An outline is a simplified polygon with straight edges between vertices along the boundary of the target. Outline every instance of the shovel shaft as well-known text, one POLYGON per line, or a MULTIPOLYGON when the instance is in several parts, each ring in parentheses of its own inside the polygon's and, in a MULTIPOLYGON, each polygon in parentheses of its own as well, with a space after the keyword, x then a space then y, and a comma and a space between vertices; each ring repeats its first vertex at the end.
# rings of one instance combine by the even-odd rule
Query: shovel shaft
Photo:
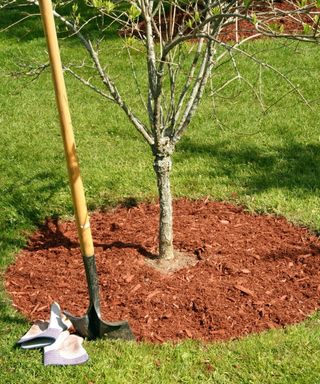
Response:
POLYGON ((72 322, 76 330, 82 335, 91 339, 105 337, 132 340, 134 336, 127 321, 114 322, 103 322, 100 317, 99 293, 98 278, 95 261, 94 250, 83 186, 80 175, 80 171, 73 131, 66 92, 58 43, 55 26, 51 0, 39 0, 40 7, 47 43, 59 115, 69 178, 78 232, 85 269, 89 292, 90 303, 87 315, 81 318, 77 318, 66 312, 66 314, 72 322))
POLYGON ((46 38, 49 55, 57 105, 59 114, 61 130, 62 135, 71 191, 81 250, 83 257, 89 257, 94 255, 94 249, 86 203, 83 185, 81 180, 79 163, 77 155, 73 130, 69 108, 60 55, 51 0, 39 0, 40 9, 46 38))
POLYGON ((99 317, 100 315, 100 308, 99 289, 98 276, 96 268, 95 256, 91 256, 93 257, 83 257, 83 261, 85 269, 86 277, 88 285, 88 289, 90 304, 90 306, 93 306, 99 317))

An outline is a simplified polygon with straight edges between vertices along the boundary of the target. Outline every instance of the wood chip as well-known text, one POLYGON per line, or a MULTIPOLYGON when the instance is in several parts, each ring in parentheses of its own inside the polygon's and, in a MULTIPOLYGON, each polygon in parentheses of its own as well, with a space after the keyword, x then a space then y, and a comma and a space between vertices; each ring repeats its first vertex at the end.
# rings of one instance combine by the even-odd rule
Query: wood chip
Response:
POLYGON ((132 289, 131 293, 132 293, 136 292, 140 287, 141 289, 141 284, 138 284, 132 289))
POLYGON ((163 338, 156 334, 155 333, 153 337, 155 337, 153 338, 161 342, 165 341, 164 340, 163 338))
POLYGON ((244 293, 250 296, 254 296, 253 290, 252 292, 250 289, 249 289, 239 284, 235 284, 237 285, 234 285, 234 289, 235 288, 244 293))
POLYGON ((154 291, 148 294, 146 298, 148 300, 157 295, 161 293, 161 290, 154 290, 154 291))
POLYGON ((185 329, 185 332, 189 338, 192 338, 192 333, 189 331, 191 330, 185 329))
POLYGON ((267 325, 270 329, 275 329, 276 327, 276 326, 273 322, 269 321, 268 320, 267 325))
POLYGON ((33 309, 30 313, 31 315, 39 309, 40 305, 40 303, 38 303, 33 309))
POLYGON ((212 331, 211 330, 211 334, 222 335, 226 333, 225 329, 220 329, 212 331))
POLYGON ((298 260, 308 258, 312 256, 312 254, 310 253, 306 254, 300 255, 297 257, 298 260))
POLYGON ((15 282, 12 280, 6 282, 6 287, 10 285, 11 284, 15 286, 18 286, 19 288, 20 284, 15 282))
POLYGON ((46 309, 47 308, 49 307, 47 305, 43 305, 45 306, 42 306, 38 308, 37 308, 36 312, 40 312, 46 309))
POLYGON ((133 280, 134 276, 135 275, 127 275, 124 279, 125 282, 129 283, 133 280))

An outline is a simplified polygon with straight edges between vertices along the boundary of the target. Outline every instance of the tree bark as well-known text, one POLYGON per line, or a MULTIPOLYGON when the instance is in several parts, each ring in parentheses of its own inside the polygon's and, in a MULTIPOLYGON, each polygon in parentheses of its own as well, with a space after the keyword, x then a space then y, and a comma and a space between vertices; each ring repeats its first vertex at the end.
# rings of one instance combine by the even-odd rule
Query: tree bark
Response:
POLYGON ((170 172, 172 164, 170 155, 161 155, 155 155, 154 168, 157 178, 157 182, 158 188, 160 209, 159 226, 159 258, 169 260, 174 258, 173 243, 173 221, 172 198, 170 184, 170 172))

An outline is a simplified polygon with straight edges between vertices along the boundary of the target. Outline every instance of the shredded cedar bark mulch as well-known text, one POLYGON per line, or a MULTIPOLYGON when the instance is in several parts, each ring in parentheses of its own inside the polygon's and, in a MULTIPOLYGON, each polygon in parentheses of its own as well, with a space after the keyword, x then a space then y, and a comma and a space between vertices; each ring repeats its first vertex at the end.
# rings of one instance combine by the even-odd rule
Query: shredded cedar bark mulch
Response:
MULTIPOLYGON (((122 207, 106 212, 96 212, 90 217, 95 245, 100 285, 102 313, 104 320, 128 320, 138 340, 158 342, 191 338, 207 341, 231 339, 272 328, 276 328, 301 321, 318 309, 320 304, 320 240, 306 229, 292 225, 283 218, 249 214, 240 207, 206 200, 194 201, 182 199, 174 201, 174 220, 175 248, 197 262, 172 273, 162 273, 148 263, 157 253, 158 204, 141 204, 132 208, 122 207)), ((6 286, 15 307, 31 320, 49 318, 49 304, 55 300, 66 310, 80 316, 86 312, 88 304, 86 280, 77 238, 75 223, 48 220, 31 238, 27 247, 18 255, 15 263, 8 268, 5 278, 6 286)))
MULTIPOLYGON (((312 26, 316 26, 316 21, 312 19, 309 15, 301 13, 296 17, 285 16, 285 13, 296 9, 296 4, 298 0, 291 1, 281 0, 276 1, 272 4, 268 0, 260 1, 252 1, 252 2, 249 8, 249 13, 255 12, 259 13, 263 12, 265 13, 263 21, 275 27, 283 28, 283 33, 301 34, 304 28, 303 24, 308 24, 312 26), (278 11, 284 12, 284 16, 271 18, 270 15, 275 8, 278 11)), ((252 23, 246 20, 239 18, 237 27, 235 23, 231 23, 222 29, 219 35, 219 40, 225 42, 236 41, 237 39, 242 40, 257 34, 257 31, 252 23)), ((138 38, 144 38, 146 25, 144 21, 142 21, 134 28, 125 28, 119 31, 120 36, 134 36, 138 38)), ((175 17, 174 30, 174 34, 178 33, 178 28, 185 23, 188 18, 182 13, 178 12, 175 17)), ((161 23, 161 29, 165 38, 167 33, 169 16, 169 14, 167 20, 161 23)), ((155 19, 156 23, 160 24, 156 17, 155 19)), ((313 7, 313 11, 317 10, 313 7)), ((185 31, 190 33, 190 30, 185 31)))

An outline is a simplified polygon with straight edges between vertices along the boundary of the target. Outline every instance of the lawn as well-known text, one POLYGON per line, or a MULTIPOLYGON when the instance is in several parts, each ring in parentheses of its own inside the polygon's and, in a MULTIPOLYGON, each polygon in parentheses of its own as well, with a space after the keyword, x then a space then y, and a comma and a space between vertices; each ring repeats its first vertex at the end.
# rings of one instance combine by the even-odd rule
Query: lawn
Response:
MULTIPOLYGON (((282 78, 269 69, 264 69, 260 88, 260 67, 241 58, 239 65, 243 74, 253 82, 263 97, 267 110, 264 114, 251 90, 243 84, 234 84, 220 93, 213 104, 209 89, 197 115, 175 153, 172 183, 174 196, 203 197, 243 204, 249 211, 270 212, 287 217, 291 221, 320 232, 320 141, 318 117, 320 113, 318 47, 293 43, 258 41, 245 47, 287 75, 309 102, 309 108, 282 78)), ((104 341, 84 342, 91 359, 85 366, 43 368, 40 351, 23 351, 15 348, 15 341, 28 329, 29 324, 12 306, 9 298, 1 285, 0 300, 0 382, 21 383, 218 383, 320 383, 319 347, 320 317, 317 313, 301 324, 225 343, 202 344, 195 341, 188 341, 175 345, 169 344, 157 345, 104 341)), ((47 61, 44 40, 40 33, 29 34, 20 30, 19 34, 1 34, 0 39, 0 120, 1 124, 0 143, 0 216, 1 282, 6 267, 14 260, 16 254, 26 243, 27 236, 48 216, 71 217, 72 210, 50 72, 46 71, 36 80, 19 76, 21 65, 47 61)), ((132 197, 140 201, 156 199, 156 185, 153 173, 151 153, 140 137, 129 124, 121 111, 68 76, 66 78, 71 110, 89 209, 108 208, 132 197)), ((112 39, 107 47, 114 77, 122 79, 120 87, 126 99, 131 99, 135 107, 139 108, 138 98, 133 93, 134 83, 130 78, 130 63, 124 59, 123 43, 118 39, 112 39)), ((75 62, 82 57, 78 42, 64 40, 61 44, 63 60, 75 62)), ((232 67, 226 62, 214 75, 211 82, 217 87, 232 73, 232 67)), ((138 52, 134 57, 136 64, 143 63, 138 52)))

